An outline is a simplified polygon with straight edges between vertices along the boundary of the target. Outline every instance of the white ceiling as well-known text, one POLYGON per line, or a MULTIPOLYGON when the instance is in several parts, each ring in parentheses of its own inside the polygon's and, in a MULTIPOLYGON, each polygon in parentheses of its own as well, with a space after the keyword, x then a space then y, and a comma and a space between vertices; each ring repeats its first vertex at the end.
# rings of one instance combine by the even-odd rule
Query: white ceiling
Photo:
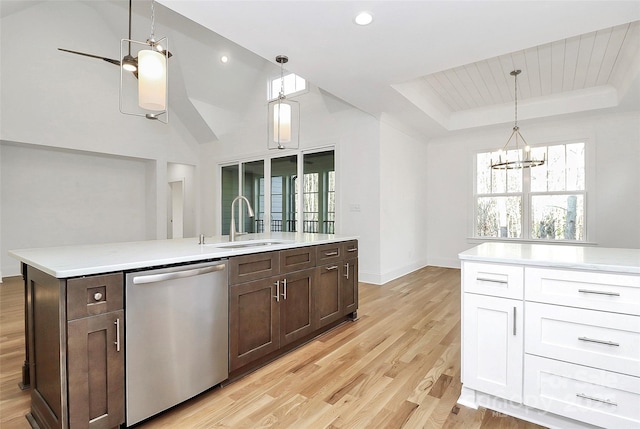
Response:
MULTIPOLYGON (((286 68, 346 102, 419 138, 429 138, 453 131, 511 122, 514 115, 512 69, 519 69, 519 120, 602 109, 640 109, 640 0, 501 1, 421 0, 352 1, 300 0, 279 1, 265 0, 156 0, 156 34, 169 37, 171 50, 170 85, 172 110, 198 142, 212 141, 241 124, 252 97, 265 92, 265 78, 279 71, 274 58, 282 53, 290 58, 286 68), (363 28, 354 24, 353 17, 362 9, 373 13, 374 23, 363 28), (218 61, 221 53, 231 57, 227 65, 218 61)), ((118 59, 120 38, 127 37, 127 1, 0 0, 0 14, 3 19, 32 8, 47 20, 47 4, 69 8, 69 23, 61 23, 54 34, 47 34, 47 41, 55 46, 118 59), (111 32, 86 30, 82 22, 94 22, 97 17, 111 32)), ((133 39, 145 40, 149 33, 150 0, 133 0, 133 39)), ((97 60, 56 51, 65 66, 93 70, 91 64, 97 60)), ((117 68, 105 63, 100 70, 118 80, 117 68)))
POLYGON ((414 135, 433 136, 447 131, 513 121, 513 82, 509 72, 515 68, 523 69, 519 79, 519 98, 522 102, 522 119, 596 109, 616 107, 630 91, 634 101, 640 102, 637 82, 640 69, 640 32, 636 21, 640 20, 640 1, 459 1, 402 0, 380 1, 237 1, 157 0, 163 5, 272 62, 280 53, 289 56, 287 68, 343 100, 414 135), (365 28, 355 25, 352 18, 363 9, 374 15, 374 22, 365 28))

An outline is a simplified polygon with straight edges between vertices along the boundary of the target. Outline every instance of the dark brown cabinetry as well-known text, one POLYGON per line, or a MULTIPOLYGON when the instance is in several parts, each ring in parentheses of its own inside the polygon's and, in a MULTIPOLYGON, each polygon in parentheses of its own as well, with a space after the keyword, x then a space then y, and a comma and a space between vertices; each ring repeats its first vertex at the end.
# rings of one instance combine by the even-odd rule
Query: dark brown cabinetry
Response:
POLYGON ((338 320, 344 316, 351 314, 355 320, 356 316, 358 297, 357 240, 347 242, 318 246, 318 261, 331 262, 316 269, 316 276, 317 282, 315 290, 315 314, 317 327, 322 327, 338 320))
POLYGON ((229 259, 230 273, 230 361, 229 368, 232 376, 251 368, 287 349, 320 333, 332 325, 346 319, 347 315, 357 310, 357 240, 323 245, 235 257, 229 259), (349 263, 349 277, 346 266, 345 255, 355 256, 349 263), (347 249, 355 249, 355 253, 347 249))
POLYGON ((33 359, 30 370, 32 405, 29 418, 42 428, 114 428, 124 422, 124 342, 123 273, 94 276, 66 280, 54 278, 32 267, 27 267, 27 291, 30 302, 28 313, 32 328, 29 336, 33 359))
POLYGON ((304 247, 275 252, 271 252, 237 257, 229 259, 230 273, 229 308, 230 354, 229 368, 231 372, 272 353, 286 345, 313 332, 313 310, 312 306, 314 275, 315 247, 304 247), (257 277, 267 277, 263 279, 242 283, 244 279, 252 279, 257 277))

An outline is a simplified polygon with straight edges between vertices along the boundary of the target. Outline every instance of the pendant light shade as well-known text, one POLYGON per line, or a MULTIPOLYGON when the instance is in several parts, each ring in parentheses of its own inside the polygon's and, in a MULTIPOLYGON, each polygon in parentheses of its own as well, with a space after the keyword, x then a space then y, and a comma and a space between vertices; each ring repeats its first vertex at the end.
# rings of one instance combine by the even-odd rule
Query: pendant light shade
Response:
MULTIPOLYGON (((164 123, 168 123, 168 74, 167 59, 170 55, 168 49, 168 42, 167 38, 156 40, 154 34, 155 16, 154 9, 155 1, 151 1, 151 33, 146 42, 131 40, 131 36, 127 39, 121 39, 121 68, 120 91, 120 110, 123 114, 146 117, 147 119, 158 120, 164 123)), ((130 3, 129 18, 131 27, 131 1, 130 3)))
POLYGON ((492 162, 491 169, 514 169, 529 168, 543 165, 545 162, 545 158, 537 159, 532 156, 530 147, 520 132, 518 124, 518 107, 517 78, 522 70, 514 70, 509 74, 514 77, 515 118, 515 122, 512 133, 506 143, 498 152, 498 159, 492 162), (509 143, 513 140, 515 144, 513 149, 509 149, 509 143), (509 156, 509 152, 516 155, 514 156, 509 156), (520 147, 520 141, 523 145, 521 151, 520 147))
POLYGON ((267 117, 268 127, 268 149, 295 149, 299 147, 299 128, 300 118, 299 103, 293 100, 287 99, 284 93, 284 77, 283 64, 288 61, 288 57, 280 55, 276 57, 276 61, 281 64, 281 89, 278 98, 275 99, 268 103, 268 113, 267 117))
POLYGON ((153 50, 146 49, 140 51, 138 55, 138 102, 140 107, 147 110, 156 111, 162 111, 166 110, 167 69, 165 55, 153 50))

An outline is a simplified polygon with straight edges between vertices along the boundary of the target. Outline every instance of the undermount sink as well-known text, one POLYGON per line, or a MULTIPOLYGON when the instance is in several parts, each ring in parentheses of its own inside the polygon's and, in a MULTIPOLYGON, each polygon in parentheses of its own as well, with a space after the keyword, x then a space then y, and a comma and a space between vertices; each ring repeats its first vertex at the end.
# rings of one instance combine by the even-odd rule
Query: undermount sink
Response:
POLYGON ((222 248, 245 248, 266 246, 291 243, 294 241, 292 240, 266 239, 261 239, 257 240, 253 240, 230 242, 223 242, 203 244, 206 246, 217 247, 222 248))

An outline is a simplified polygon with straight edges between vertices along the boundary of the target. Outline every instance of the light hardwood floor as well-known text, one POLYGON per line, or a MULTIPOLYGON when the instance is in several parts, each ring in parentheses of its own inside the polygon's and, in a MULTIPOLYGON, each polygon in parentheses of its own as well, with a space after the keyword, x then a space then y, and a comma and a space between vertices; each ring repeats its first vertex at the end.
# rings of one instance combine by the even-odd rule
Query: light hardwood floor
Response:
MULTIPOLYGON (((359 320, 341 325, 315 340, 243 378, 224 387, 211 390, 139 426, 144 429, 159 428, 468 428, 499 428, 534 429, 538 426, 484 409, 475 410, 456 405, 461 386, 460 379, 460 270, 427 267, 381 286, 360 283, 359 320)), ((24 416, 29 409, 29 393, 20 391, 18 385, 24 357, 22 279, 16 277, 7 279, 0 286, 0 423, 1 429, 30 428, 24 416)))

